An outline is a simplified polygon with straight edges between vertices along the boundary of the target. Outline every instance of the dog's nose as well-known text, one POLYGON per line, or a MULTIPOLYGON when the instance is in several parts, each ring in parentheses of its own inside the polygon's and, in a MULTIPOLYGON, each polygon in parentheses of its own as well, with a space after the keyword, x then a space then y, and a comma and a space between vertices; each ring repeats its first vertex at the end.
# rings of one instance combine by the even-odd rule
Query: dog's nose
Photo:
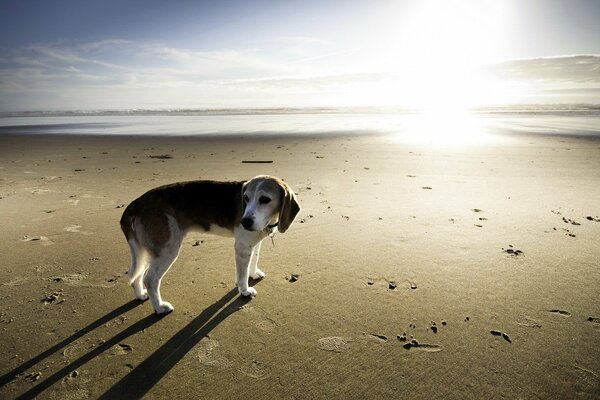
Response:
POLYGON ((247 230, 251 231, 254 222, 253 218, 247 217, 245 217, 241 219, 241 223, 243 227, 247 230))

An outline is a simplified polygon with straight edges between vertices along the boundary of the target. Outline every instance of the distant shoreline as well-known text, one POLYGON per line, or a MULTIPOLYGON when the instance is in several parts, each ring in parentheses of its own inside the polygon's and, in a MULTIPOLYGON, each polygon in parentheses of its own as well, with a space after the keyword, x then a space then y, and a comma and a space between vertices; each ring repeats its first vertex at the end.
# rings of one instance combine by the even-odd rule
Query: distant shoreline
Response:
MULTIPOLYGON (((8 111, 0 112, 0 118, 51 117, 57 117, 108 116, 131 116, 140 115, 167 116, 171 115, 176 116, 262 115, 311 114, 417 114, 425 111, 419 108, 399 107, 279 107, 275 108, 161 108, 109 109, 87 110, 42 110, 8 111)), ((514 113, 524 113, 589 112, 600 112, 600 104, 515 104, 511 105, 478 107, 466 110, 475 114, 514 113)))

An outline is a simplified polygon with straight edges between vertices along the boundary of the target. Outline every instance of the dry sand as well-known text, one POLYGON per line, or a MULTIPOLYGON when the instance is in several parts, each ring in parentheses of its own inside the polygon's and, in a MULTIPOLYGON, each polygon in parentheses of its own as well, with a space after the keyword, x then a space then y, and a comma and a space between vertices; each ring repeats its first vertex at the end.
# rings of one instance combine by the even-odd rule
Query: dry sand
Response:
POLYGON ((427 398, 476 399, 600 398, 600 142, 587 139, 550 137, 511 137, 495 145, 446 148, 397 143, 389 137, 196 138, 13 136, 0 136, 0 333, 0 398, 33 397, 56 399, 107 398, 353 398, 427 398), (130 257, 118 223, 124 205, 152 187, 176 181, 198 179, 244 179, 263 173, 281 176, 297 191, 303 209, 291 230, 263 246, 261 266, 268 276, 255 285, 259 295, 251 301, 240 300, 235 292, 232 239, 191 234, 184 242, 180 257, 163 282, 163 297, 174 304, 176 311, 162 318, 152 315, 149 304, 134 301, 125 274, 130 257), (244 164, 242 160, 273 160, 273 164, 244 164))

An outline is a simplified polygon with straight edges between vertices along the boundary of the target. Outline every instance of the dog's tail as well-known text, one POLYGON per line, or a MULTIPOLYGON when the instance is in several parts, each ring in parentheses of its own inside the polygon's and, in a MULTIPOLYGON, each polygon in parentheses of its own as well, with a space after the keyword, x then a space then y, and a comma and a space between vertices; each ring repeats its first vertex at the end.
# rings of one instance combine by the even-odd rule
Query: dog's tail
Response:
MULTIPOLYGON (((137 212, 137 208, 134 201, 126 208, 120 220, 120 225, 123 232, 130 247, 130 250, 132 253, 137 251, 139 256, 139 252, 140 246, 135 230, 135 225, 137 212)), ((144 272, 144 268, 132 268, 135 274, 132 276, 128 276, 129 284, 130 284, 136 279, 144 272)))
POLYGON ((131 202, 126 208, 120 220, 120 225, 123 232, 125 236, 128 241, 132 239, 136 241, 135 232, 135 220, 137 212, 137 208, 135 202, 131 202))

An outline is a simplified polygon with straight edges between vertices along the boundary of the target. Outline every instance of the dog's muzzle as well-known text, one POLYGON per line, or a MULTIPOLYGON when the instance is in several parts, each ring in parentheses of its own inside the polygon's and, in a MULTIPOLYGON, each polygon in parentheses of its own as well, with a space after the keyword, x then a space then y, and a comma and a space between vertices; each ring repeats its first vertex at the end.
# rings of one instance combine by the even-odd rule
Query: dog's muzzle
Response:
POLYGON ((241 224, 244 228, 245 229, 249 231, 253 231, 253 226, 254 222, 253 218, 247 217, 241 219, 241 224))

